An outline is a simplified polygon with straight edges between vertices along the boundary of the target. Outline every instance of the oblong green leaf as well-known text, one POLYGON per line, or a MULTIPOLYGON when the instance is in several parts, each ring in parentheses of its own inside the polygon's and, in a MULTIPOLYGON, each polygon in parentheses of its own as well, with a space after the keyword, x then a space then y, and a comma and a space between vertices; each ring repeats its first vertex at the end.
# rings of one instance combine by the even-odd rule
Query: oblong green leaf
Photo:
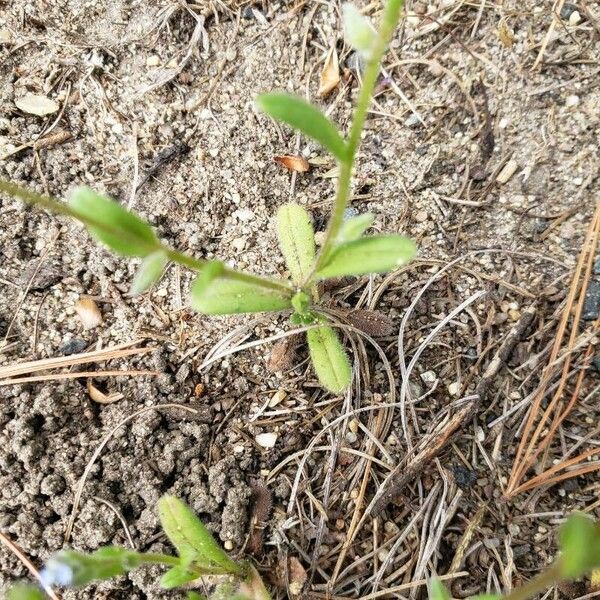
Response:
POLYGON ((176 566, 168 570, 160 579, 160 585, 165 589, 172 589, 183 585, 198 578, 198 574, 192 572, 181 564, 180 566, 176 566))
POLYGON ((346 352, 334 330, 327 326, 321 326, 307 331, 307 338, 311 360, 320 382, 327 390, 337 394, 342 392, 351 384, 352 372, 351 366, 346 352))
POLYGON ((383 273, 393 270, 409 261, 416 254, 416 244, 408 238, 398 235, 382 235, 361 238, 357 240, 338 245, 331 253, 325 265, 318 271, 317 275, 320 279, 353 275, 360 275, 370 273, 383 273))
POLYGON ((312 269, 315 257, 315 244, 313 227, 309 214, 303 207, 296 203, 289 203, 280 207, 277 214, 277 228, 279 244, 294 283, 301 285, 306 280, 312 269))
POLYGON ((136 215, 130 212, 113 200, 99 194, 87 187, 78 187, 73 191, 68 204, 79 214, 86 225, 91 235, 119 254, 126 256, 137 256, 144 257, 155 251, 159 245, 158 239, 150 226, 136 215), (92 220, 94 225, 86 223, 86 219, 92 220))
POLYGON ((159 250, 145 257, 140 265, 132 283, 131 290, 132 295, 138 295, 146 291, 159 280, 168 261, 168 256, 163 250, 159 250))
POLYGON ((560 547, 561 551, 560 564, 561 576, 567 579, 575 579, 594 569, 600 568, 600 523, 596 522, 588 516, 582 513, 575 513, 570 516, 560 529, 560 547))
POLYGON ((337 236, 337 243, 344 243, 352 241, 360 238, 364 233, 372 224, 374 220, 374 215, 371 213, 364 213, 345 220, 342 225, 337 236))
POLYGON ((267 93, 257 97, 256 104, 263 112, 276 119, 286 123, 319 143, 341 162, 346 160, 348 153, 347 145, 335 125, 318 108, 299 97, 283 93, 267 93))
POLYGON ((125 573, 143 563, 143 558, 139 553, 123 548, 110 546, 102 548, 90 554, 83 553, 71 550, 64 550, 51 557, 40 574, 40 578, 43 584, 49 586, 55 585, 64 586, 80 586, 85 585, 95 580, 105 580, 125 573))
POLYGON ((345 39, 351 47, 360 52, 367 58, 369 57, 372 49, 376 40, 377 35, 375 30, 369 21, 353 3, 346 3, 343 7, 343 15, 344 35, 345 39))
POLYGON ((158 502, 158 510, 162 528, 184 561, 196 564, 207 570, 212 570, 216 573, 224 573, 239 574, 242 568, 230 558, 215 540, 209 531, 187 505, 174 496, 164 496, 158 502))
POLYGON ((291 298, 282 291, 269 288, 250 282, 227 278, 223 273, 222 265, 220 272, 210 271, 212 263, 205 267, 192 285, 190 303, 195 310, 204 314, 219 315, 282 310, 291 306, 291 298))
POLYGON ((436 577, 435 577, 430 580, 429 585, 429 600, 451 600, 451 596, 450 594, 442 582, 436 577))

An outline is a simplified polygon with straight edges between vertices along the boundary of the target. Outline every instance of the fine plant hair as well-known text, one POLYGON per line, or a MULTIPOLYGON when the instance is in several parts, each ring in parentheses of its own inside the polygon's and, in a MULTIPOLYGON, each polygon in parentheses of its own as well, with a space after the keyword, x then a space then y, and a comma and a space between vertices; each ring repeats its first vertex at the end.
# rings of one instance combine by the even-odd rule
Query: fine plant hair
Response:
POLYGON ((196 311, 211 315, 273 311, 291 311, 291 323, 305 327, 311 361, 320 382, 330 392, 340 394, 352 383, 352 368, 345 349, 326 315, 317 310, 319 302, 319 283, 329 279, 392 271, 410 260, 417 251, 413 241, 397 234, 365 235, 375 216, 367 213, 345 219, 344 215, 351 198, 352 175, 368 110, 381 66, 381 62, 399 19, 403 0, 386 0, 378 30, 352 5, 344 6, 344 27, 346 40, 361 56, 365 66, 362 83, 348 135, 344 137, 335 124, 316 107, 299 97, 283 93, 264 93, 255 100, 258 109, 316 141, 336 159, 339 169, 337 188, 323 242, 317 253, 311 216, 299 203, 281 205, 277 213, 277 231, 280 249, 285 259, 289 279, 268 278, 229 268, 223 261, 199 259, 172 248, 158 238, 150 225, 137 215, 125 209, 117 202, 86 187, 75 188, 67 204, 0 179, 0 191, 23 201, 81 221, 93 236, 119 255, 143 259, 132 284, 132 294, 141 294, 159 280, 167 264, 171 261, 198 272, 191 287, 190 304, 196 311))

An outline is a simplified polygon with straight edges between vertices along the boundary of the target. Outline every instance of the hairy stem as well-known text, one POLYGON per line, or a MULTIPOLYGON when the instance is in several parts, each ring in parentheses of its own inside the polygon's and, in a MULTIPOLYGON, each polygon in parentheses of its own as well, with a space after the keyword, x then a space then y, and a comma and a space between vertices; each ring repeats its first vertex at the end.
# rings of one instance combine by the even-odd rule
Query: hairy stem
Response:
POLYGON ((342 224, 344 212, 349 202, 351 186, 352 172, 360 142, 368 110, 380 69, 381 62, 399 19, 400 10, 403 4, 403 0, 388 0, 385 6, 377 38, 366 65, 362 86, 360 90, 348 140, 348 151, 345 160, 341 162, 336 195, 324 242, 316 261, 314 272, 318 271, 323 264, 333 244, 342 224))
POLYGON ((560 573, 560 566, 558 562, 556 562, 543 572, 533 579, 503 597, 502 600, 527 600, 538 593, 544 591, 561 580, 560 573))
MULTIPOLYGON (((18 199, 28 204, 39 206, 53 213, 71 217, 81 222, 87 226, 102 230, 107 233, 120 236, 122 232, 103 222, 82 214, 67 204, 12 183, 0 179, 0 191, 10 196, 18 199)), ((295 291, 293 287, 289 282, 273 280, 250 274, 241 272, 225 267, 224 276, 231 279, 278 291, 291 297, 295 291)), ((148 252, 161 250, 165 252, 171 261, 194 270, 200 270, 207 264, 206 260, 195 258, 173 249, 164 244, 158 243, 158 245, 148 245, 148 252)))

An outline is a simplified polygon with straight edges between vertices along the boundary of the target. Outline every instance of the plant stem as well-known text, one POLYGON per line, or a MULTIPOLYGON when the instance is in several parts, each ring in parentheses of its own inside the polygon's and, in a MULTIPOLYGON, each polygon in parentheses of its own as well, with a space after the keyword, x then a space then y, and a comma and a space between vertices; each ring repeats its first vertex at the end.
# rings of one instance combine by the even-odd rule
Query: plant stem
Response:
POLYGON ((513 591, 507 595, 502 597, 502 600, 527 600, 536 594, 545 590, 561 580, 560 571, 560 566, 558 562, 556 562, 543 572, 533 579, 513 591))
MULTIPOLYGON (((3 192, 28 204, 39 206, 51 212, 76 219, 87 226, 102 230, 107 233, 118 236, 122 236, 122 231, 114 229, 104 222, 82 214, 67 204, 12 183, 0 179, 0 192, 3 192)), ((254 275, 236 271, 225 266, 224 274, 227 278, 278 291, 287 296, 291 297, 295 291, 291 283, 273 280, 254 275)), ((194 270, 200 270, 207 264, 206 260, 196 258, 172 249, 163 244, 148 246, 148 253, 162 249, 166 253, 170 260, 194 270)))
POLYGON ((385 6, 377 37, 366 66, 362 86, 360 90, 348 140, 348 151, 345 160, 341 162, 338 186, 326 235, 320 252, 317 258, 313 274, 319 270, 332 247, 343 221, 343 215, 349 201, 351 186, 352 172, 368 110, 380 69, 381 62, 399 19, 400 10, 403 4, 403 0, 388 0, 385 6))
POLYGON ((151 564, 161 564, 173 566, 177 566, 181 564, 181 560, 178 556, 167 555, 159 553, 139 553, 138 556, 141 562, 151 564))

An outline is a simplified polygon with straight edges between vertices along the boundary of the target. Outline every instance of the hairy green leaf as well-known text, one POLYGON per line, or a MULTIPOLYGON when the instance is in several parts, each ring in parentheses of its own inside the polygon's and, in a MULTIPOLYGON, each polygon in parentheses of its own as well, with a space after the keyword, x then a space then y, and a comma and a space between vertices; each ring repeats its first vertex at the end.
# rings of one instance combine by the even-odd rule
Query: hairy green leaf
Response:
POLYGON ((163 250, 159 250, 147 256, 143 259, 134 278, 131 289, 132 295, 138 295, 146 291, 159 280, 168 261, 168 256, 163 250))
POLYGON ((371 213, 365 213, 348 219, 343 222, 337 237, 337 244, 354 241, 360 238, 364 233, 372 224, 374 220, 374 215, 371 213))
POLYGON ((137 256, 144 257, 152 253, 159 247, 159 243, 151 227, 136 215, 130 212, 113 200, 99 194, 87 187, 78 187, 73 192, 69 201, 70 207, 78 213, 92 235, 115 252, 125 256, 137 256), (94 224, 86 223, 87 219, 91 220, 94 224))
POLYGON ((308 313, 310 306, 310 297, 305 292, 299 291, 292 297, 291 302, 292 306, 297 314, 301 315, 305 315, 308 313))
POLYGON ((10 589, 7 594, 6 600, 44 600, 45 596, 39 588, 28 584, 17 584, 10 589))
POLYGON ((291 298, 279 290, 264 287, 255 283, 231 279, 223 275, 223 269, 211 263, 200 272, 191 289, 191 307, 204 314, 228 314, 282 310, 291 306, 291 298))
POLYGON ((283 93, 269 93, 258 96, 256 103, 261 110, 270 116, 285 123, 318 142, 331 153, 341 162, 346 160, 348 153, 348 148, 337 128, 318 108, 299 97, 283 93))
POLYGON ((303 207, 295 203, 289 203, 280 207, 277 214, 277 228, 280 247, 293 281, 298 285, 302 284, 311 272, 315 257, 315 249, 314 232, 309 214, 303 207))
POLYGON ((39 575, 43 584, 49 586, 55 585, 64 586, 80 586, 85 585, 95 580, 104 580, 123 574, 137 567, 144 562, 141 553, 123 548, 113 546, 101 548, 90 554, 81 553, 71 550, 64 550, 50 558, 39 575))
POLYGON ((376 31, 368 20, 354 4, 346 3, 343 7, 343 14, 344 36, 349 45, 367 58, 369 57, 377 36, 376 31))
POLYGON ((334 330, 327 326, 321 326, 307 331, 307 338, 311 360, 321 384, 328 390, 337 394, 342 392, 350 385, 352 376, 351 366, 346 352, 334 330))
POLYGON ((435 577, 430 580, 429 585, 429 600, 451 600, 451 596, 446 588, 442 582, 436 577, 435 577))
POLYGON ((181 566, 176 566, 168 570, 160 579, 160 585, 165 589, 172 589, 183 585, 198 578, 198 574, 191 572, 187 567, 180 565, 181 566))
POLYGON ((188 591, 186 595, 186 600, 206 600, 205 596, 197 592, 192 591, 188 591))
POLYGON ((560 546, 561 552, 560 565, 561 575, 566 579, 575 579, 594 569, 600 568, 600 523, 596 522, 588 516, 582 513, 573 513, 560 528, 560 546))
POLYGON ((174 496, 165 496, 159 500, 158 508, 161 524, 166 534, 182 558, 187 561, 192 557, 193 563, 208 571, 216 573, 224 573, 239 574, 241 569, 222 549, 205 526, 187 505, 174 496))
POLYGON ((411 239, 398 235, 382 235, 362 238, 336 246, 329 256, 325 265, 318 271, 317 276, 321 279, 354 275, 360 275, 368 273, 383 273, 393 270, 409 261, 416 254, 416 245, 411 239))

